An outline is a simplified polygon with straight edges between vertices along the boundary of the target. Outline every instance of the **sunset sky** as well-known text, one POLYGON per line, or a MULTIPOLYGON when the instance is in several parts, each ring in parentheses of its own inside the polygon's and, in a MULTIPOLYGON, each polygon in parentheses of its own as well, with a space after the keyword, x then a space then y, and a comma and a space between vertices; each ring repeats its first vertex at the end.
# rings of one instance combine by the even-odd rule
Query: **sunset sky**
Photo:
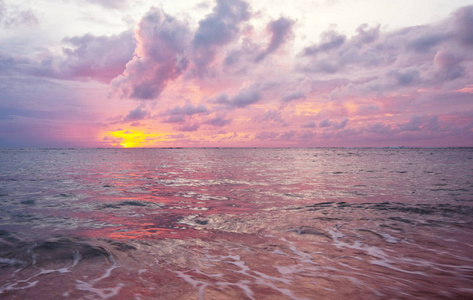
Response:
POLYGON ((240 0, 197 1, 183 0, 161 1, 138 0, 0 0, 0 147, 245 147, 402 146, 473 146, 473 0, 295 0, 291 1, 273 0, 244 1, 240 0))

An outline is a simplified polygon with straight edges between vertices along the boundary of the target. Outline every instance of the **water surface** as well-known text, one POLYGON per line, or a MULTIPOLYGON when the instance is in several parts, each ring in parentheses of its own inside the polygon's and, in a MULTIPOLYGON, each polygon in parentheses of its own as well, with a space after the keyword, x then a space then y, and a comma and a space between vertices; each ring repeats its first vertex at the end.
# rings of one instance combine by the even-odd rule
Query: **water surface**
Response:
POLYGON ((32 149, 0 150, 0 298, 15 299, 206 299, 335 299, 354 297, 362 299, 395 298, 455 299, 473 297, 473 148, 453 148, 449 149, 32 149))

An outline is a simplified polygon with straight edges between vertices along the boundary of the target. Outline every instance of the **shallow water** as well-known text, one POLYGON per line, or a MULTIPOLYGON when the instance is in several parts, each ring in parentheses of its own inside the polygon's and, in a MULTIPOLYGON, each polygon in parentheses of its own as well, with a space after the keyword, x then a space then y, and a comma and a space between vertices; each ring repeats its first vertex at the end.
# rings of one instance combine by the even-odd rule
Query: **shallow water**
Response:
POLYGON ((473 298, 473 148, 453 148, 449 149, 68 149, 0 150, 0 298, 17 299, 235 299, 335 299, 354 297, 361 299, 395 298, 452 299, 473 298))

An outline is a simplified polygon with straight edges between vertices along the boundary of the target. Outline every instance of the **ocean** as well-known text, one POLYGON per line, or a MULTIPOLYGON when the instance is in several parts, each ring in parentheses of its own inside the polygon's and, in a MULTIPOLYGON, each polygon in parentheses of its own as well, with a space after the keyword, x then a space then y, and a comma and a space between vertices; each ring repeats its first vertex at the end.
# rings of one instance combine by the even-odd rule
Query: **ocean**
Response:
POLYGON ((473 148, 408 148, 200 149, 0 149, 0 299, 354 299, 473 299, 473 148))

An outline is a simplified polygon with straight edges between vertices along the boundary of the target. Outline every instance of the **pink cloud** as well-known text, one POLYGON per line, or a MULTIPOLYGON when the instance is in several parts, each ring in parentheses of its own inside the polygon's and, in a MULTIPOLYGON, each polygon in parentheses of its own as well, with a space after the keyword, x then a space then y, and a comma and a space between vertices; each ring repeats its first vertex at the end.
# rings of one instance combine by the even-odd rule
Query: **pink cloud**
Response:
MULTIPOLYGON (((319 36, 297 37, 296 21, 283 17, 272 19, 259 12, 253 14, 251 5, 242 0, 234 1, 218 0, 208 14, 195 23, 172 16, 157 8, 151 8, 141 19, 134 30, 108 36, 89 34, 64 38, 61 55, 43 48, 41 55, 21 56, 9 51, 0 52, 0 74, 5 77, 21 78, 25 83, 15 83, 24 87, 33 82, 41 83, 42 90, 22 92, 13 85, 0 82, 0 100, 7 102, 0 119, 7 128, 12 128, 8 121, 32 104, 31 95, 41 94, 33 104, 48 103, 45 85, 59 80, 81 95, 83 103, 106 107, 101 126, 108 128, 118 124, 149 132, 158 131, 181 145, 199 145, 225 143, 247 146, 256 145, 310 146, 341 145, 378 145, 389 143, 415 145, 442 144, 444 140, 456 141, 456 145, 471 145, 473 108, 469 91, 473 83, 473 36, 471 32, 473 21, 473 6, 461 8, 440 22, 392 30, 378 24, 371 25, 363 24, 356 28, 353 36, 344 35, 331 26, 319 36), (78 82, 90 85, 90 89, 100 87, 103 91, 98 98, 92 92, 73 87, 78 82), (105 102, 108 82, 115 93, 105 102), (21 99, 17 107, 10 101, 16 97, 21 99), (117 97, 145 101, 118 101, 117 97), (302 40, 306 47, 299 47, 302 40)), ((105 7, 116 5, 108 1, 89 0, 105 7)), ((41 110, 31 110, 28 117, 41 115, 41 110)))

